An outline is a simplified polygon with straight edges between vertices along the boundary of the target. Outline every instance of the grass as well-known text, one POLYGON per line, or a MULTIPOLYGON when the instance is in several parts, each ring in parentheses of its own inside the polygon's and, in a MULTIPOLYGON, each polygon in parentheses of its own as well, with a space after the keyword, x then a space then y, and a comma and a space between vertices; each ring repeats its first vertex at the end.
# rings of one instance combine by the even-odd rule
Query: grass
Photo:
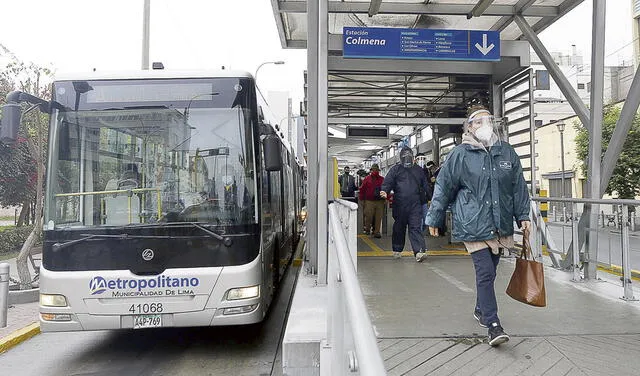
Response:
POLYGON ((0 221, 13 221, 15 220, 14 216, 0 216, 0 221))
POLYGON ((12 251, 14 252, 4 253, 0 254, 0 261, 2 261, 18 257, 19 251, 12 251))
POLYGON ((13 225, 8 225, 6 226, 0 226, 0 232, 1 232, 8 229, 16 227, 13 225))

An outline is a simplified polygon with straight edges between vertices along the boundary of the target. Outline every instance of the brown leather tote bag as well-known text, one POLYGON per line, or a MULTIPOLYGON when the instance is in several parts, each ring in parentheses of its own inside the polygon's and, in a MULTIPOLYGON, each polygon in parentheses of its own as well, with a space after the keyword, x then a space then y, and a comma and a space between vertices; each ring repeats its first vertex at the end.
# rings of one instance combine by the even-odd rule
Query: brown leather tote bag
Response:
POLYGON ((519 258, 516 259, 516 266, 506 291, 509 296, 516 300, 526 304, 538 307, 546 307, 546 295, 544 283, 544 267, 542 263, 534 260, 529 243, 529 234, 526 230, 523 237, 523 249, 519 258))

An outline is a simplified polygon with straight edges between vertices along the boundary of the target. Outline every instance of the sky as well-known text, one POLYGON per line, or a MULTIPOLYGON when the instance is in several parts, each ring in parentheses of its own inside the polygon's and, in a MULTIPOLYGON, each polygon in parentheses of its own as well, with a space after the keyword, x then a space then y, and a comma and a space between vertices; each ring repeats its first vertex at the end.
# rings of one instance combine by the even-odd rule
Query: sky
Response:
MULTIPOLYGON (((285 50, 281 48, 270 0, 151 0, 150 61, 162 61, 166 69, 207 69, 225 67, 253 72, 264 61, 285 60, 286 65, 265 65, 260 70, 258 83, 265 94, 271 91, 289 91, 293 97, 294 111, 298 108, 297 103, 303 99, 303 72, 306 67, 306 50, 285 50)), ((0 10, 3 15, 0 25, 0 43, 16 54, 20 59, 51 67, 58 72, 80 72, 94 69, 104 71, 141 69, 142 0, 25 0, 21 1, 3 1, 0 10)), ((571 44, 575 44, 588 63, 591 37, 591 0, 587 0, 539 36, 550 51, 569 52, 571 44)), ((608 0, 607 5, 606 64, 615 64, 632 59, 631 0, 608 0)))

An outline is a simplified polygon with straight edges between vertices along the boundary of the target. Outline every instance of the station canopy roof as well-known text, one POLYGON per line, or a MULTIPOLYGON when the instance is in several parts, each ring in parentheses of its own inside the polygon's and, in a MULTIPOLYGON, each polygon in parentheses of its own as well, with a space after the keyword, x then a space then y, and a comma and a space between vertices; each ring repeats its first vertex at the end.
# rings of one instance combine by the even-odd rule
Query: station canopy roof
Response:
MULTIPOLYGON (((342 34, 342 27, 385 27, 486 30, 501 31, 501 40, 516 40, 522 38, 522 34, 513 20, 514 15, 521 14, 537 33, 542 31, 584 0, 369 0, 328 1, 329 20, 328 25, 330 34, 342 34)), ((306 1, 288 0, 271 0, 283 48, 305 48, 307 35, 306 1)))
MULTIPOLYGON (((382 71, 377 67, 366 70, 371 62, 353 65, 349 61, 341 60, 342 34, 343 27, 384 27, 432 29, 487 30, 499 31, 501 41, 525 40, 514 20, 514 15, 522 15, 535 32, 539 33, 581 3, 584 0, 343 0, 328 2, 329 57, 328 94, 330 154, 342 157, 348 163, 356 163, 376 153, 391 142, 433 124, 438 124, 437 119, 460 118, 470 98, 490 96, 491 84, 487 74, 480 71, 457 75, 433 72, 413 72, 410 68, 416 66, 404 61, 387 61, 390 68, 382 71), (389 128, 390 140, 370 139, 344 139, 347 126, 385 126, 389 128), (343 68, 334 69, 337 64, 343 68)), ((306 48, 307 26, 306 1, 286 0, 271 0, 282 48, 306 48)), ((450 67, 455 62, 444 62, 450 67)), ((440 124, 453 124, 445 121, 440 124)))

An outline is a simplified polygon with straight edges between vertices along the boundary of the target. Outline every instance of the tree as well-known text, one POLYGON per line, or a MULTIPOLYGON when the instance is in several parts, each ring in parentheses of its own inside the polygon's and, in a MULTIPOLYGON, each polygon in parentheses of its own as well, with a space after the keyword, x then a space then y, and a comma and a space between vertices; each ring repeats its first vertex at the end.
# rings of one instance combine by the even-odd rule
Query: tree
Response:
MULTIPOLYGON (((614 169, 610 180, 606 190, 607 194, 615 196, 622 199, 633 199, 640 194, 640 116, 636 114, 631 128, 626 138, 622 151, 614 169)), ((600 156, 601 161, 606 151, 617 122, 620 116, 621 107, 613 105, 605 108, 604 112, 602 132, 602 152, 600 156)), ((589 144, 589 135, 586 129, 578 124, 574 124, 577 130, 576 143, 576 151, 578 160, 582 161, 580 167, 586 177, 588 167, 587 163, 589 144)))
MULTIPOLYGON (((16 144, 2 149, 3 154, 8 156, 0 166, 5 168, 5 171, 0 170, 0 176, 11 177, 0 184, 4 187, 0 192, 17 194, 17 197, 5 196, 0 196, 0 204, 15 201, 22 197, 22 209, 20 217, 22 222, 35 202, 34 228, 22 247, 17 259, 17 265, 21 289, 31 288, 31 279, 27 264, 27 259, 31 252, 33 246, 40 237, 42 228, 43 185, 45 168, 48 115, 40 113, 36 107, 24 105, 23 110, 23 117, 20 129, 21 136, 16 144), (25 172, 16 176, 5 174, 25 172)), ((13 90, 18 90, 46 100, 50 98, 50 87, 45 81, 51 77, 51 70, 31 63, 27 64, 18 59, 13 53, 0 44, 0 62, 6 61, 4 67, 0 66, 0 103, 4 103, 7 93, 13 90)))

